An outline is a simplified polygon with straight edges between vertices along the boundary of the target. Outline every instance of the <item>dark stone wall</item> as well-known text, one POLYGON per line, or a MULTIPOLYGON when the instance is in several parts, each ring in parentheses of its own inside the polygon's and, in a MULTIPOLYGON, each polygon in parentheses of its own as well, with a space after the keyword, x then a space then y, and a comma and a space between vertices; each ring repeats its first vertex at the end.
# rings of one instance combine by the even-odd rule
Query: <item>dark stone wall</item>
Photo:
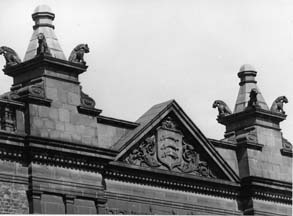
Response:
MULTIPOLYGON (((0 160, 0 214, 7 214, 9 213, 14 214, 18 214, 29 213, 29 207, 27 195, 27 190, 28 186, 27 185, 28 181, 27 174, 27 168, 19 163, 6 160, 0 160)), ((2 151, 1 154, 5 154, 2 151)))
POLYGON ((98 142, 101 146, 105 148, 109 148, 115 143, 124 135, 128 132, 130 131, 130 129, 126 129, 121 127, 117 127, 109 125, 102 124, 98 123, 97 126, 99 134, 98 135, 98 142))
MULTIPOLYGON (((53 100, 50 107, 35 105, 30 105, 30 131, 31 135, 38 136, 45 138, 49 138, 74 142, 90 145, 94 145, 98 146, 103 144, 98 143, 98 138, 97 121, 95 117, 78 113, 77 106, 80 106, 80 87, 78 84, 69 82, 61 81, 51 78, 45 78, 45 90, 47 98, 53 100)), ((69 74, 65 77, 69 79, 69 74)), ((55 75, 59 75, 56 72, 55 75)))
POLYGON ((42 213, 45 214, 65 214, 65 207, 62 196, 50 195, 44 194, 43 196, 42 194, 42 199, 41 203, 42 213))
POLYGON ((159 187, 149 186, 129 183, 110 180, 106 180, 107 190, 106 195, 108 200, 106 204, 106 212, 109 214, 169 214, 167 215, 176 214, 182 214, 186 215, 189 214, 196 215, 200 214, 231 215, 241 215, 241 213, 238 209, 237 201, 232 199, 225 198, 183 191, 166 189, 159 187))

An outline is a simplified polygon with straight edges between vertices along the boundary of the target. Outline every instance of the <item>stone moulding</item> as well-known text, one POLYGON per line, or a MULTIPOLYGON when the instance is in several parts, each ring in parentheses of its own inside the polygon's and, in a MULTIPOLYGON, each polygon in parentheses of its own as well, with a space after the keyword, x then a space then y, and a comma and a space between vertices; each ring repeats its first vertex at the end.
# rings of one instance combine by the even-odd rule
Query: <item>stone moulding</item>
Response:
POLYGON ((90 96, 86 94, 82 91, 82 87, 80 87, 80 105, 78 106, 77 107, 79 113, 92 116, 97 116, 103 111, 95 108, 95 101, 90 96))
POLYGON ((52 194, 69 195, 73 197, 82 197, 86 199, 98 199, 100 198, 105 199, 104 192, 104 187, 102 186, 95 185, 83 183, 72 181, 68 181, 62 180, 62 183, 60 183, 60 180, 56 180, 51 178, 36 176, 31 176, 30 179, 30 190, 29 192, 33 193, 48 194, 52 194))
POLYGON ((163 170, 156 170, 148 168, 134 166, 119 162, 110 162, 105 172, 105 178, 128 182, 151 185, 164 188, 170 188, 175 190, 188 191, 215 196, 218 196, 232 199, 236 199, 240 190, 240 184, 228 181, 195 176, 192 176, 187 174, 175 173, 171 173, 167 171, 163 170))
POLYGON ((106 191, 106 195, 108 199, 122 200, 123 201, 129 202, 129 200, 136 203, 143 203, 149 206, 148 211, 146 208, 144 212, 136 211, 131 209, 113 208, 106 207, 107 214, 137 214, 150 215, 154 215, 159 214, 151 206, 161 206, 164 208, 168 207, 170 213, 165 214, 174 215, 178 214, 177 210, 182 210, 186 212, 186 215, 195 215, 200 213, 204 214, 215 215, 242 215, 241 211, 224 209, 209 206, 209 207, 195 203, 190 204, 176 201, 170 203, 169 201, 155 198, 149 199, 148 197, 133 195, 129 196, 128 194, 109 192, 106 191))
POLYGON ((77 106, 77 109, 79 113, 87 115, 94 116, 94 117, 99 116, 99 115, 102 111, 102 110, 94 108, 91 108, 83 106, 79 105, 81 106, 77 106))
POLYGON ((44 67, 53 67, 53 68, 71 70, 69 71, 73 74, 78 75, 86 71, 87 67, 83 65, 79 64, 72 63, 68 61, 53 57, 44 55, 41 55, 37 57, 21 63, 20 64, 3 69, 4 73, 9 76, 14 77, 27 72, 35 68, 44 67))
POLYGON ((243 178, 241 181, 241 187, 240 198, 254 198, 256 199, 268 201, 281 203, 288 204, 292 204, 292 185, 290 182, 286 182, 275 180, 257 177, 255 176, 251 176, 249 177, 243 178))
POLYGON ((249 118, 268 118, 275 122, 279 123, 280 122, 286 119, 286 115, 285 114, 277 113, 269 111, 259 108, 252 108, 251 109, 247 109, 247 110, 242 112, 236 113, 230 114, 232 115, 223 116, 219 118, 217 118, 217 121, 221 124, 225 125, 230 124, 233 122, 236 122, 240 120, 240 119, 249 118))
POLYGON ((237 148, 237 147, 236 143, 232 142, 222 141, 224 140, 220 140, 210 139, 209 137, 209 141, 216 147, 218 147, 232 150, 236 150, 237 148))
POLYGON ((44 86, 44 83, 41 81, 40 83, 29 85, 17 90, 17 95, 19 96, 18 100, 24 102, 32 104, 42 105, 50 107, 53 100, 46 98, 44 86))
POLYGON ((282 149, 280 150, 282 155, 286 156, 291 157, 293 156, 292 145, 287 139, 283 138, 282 139, 282 149))
POLYGON ((260 150, 261 151, 264 145, 260 143, 258 143, 257 137, 257 133, 255 128, 253 127, 247 127, 249 128, 245 128, 243 132, 242 130, 242 134, 237 135, 236 138, 237 144, 237 148, 247 148, 251 149, 260 150))
POLYGON ((76 143, 65 142, 61 141, 31 136, 23 135, 18 135, 11 133, 0 131, 0 143, 2 143, 0 147, 0 158, 11 161, 18 161, 22 163, 26 163, 30 161, 42 164, 47 164, 64 167, 86 170, 100 170, 104 168, 106 163, 110 160, 114 160, 117 153, 116 151, 90 146, 83 145, 76 143))
POLYGON ((24 163, 25 135, 26 134, 17 134, 13 132, 8 132, 0 130, 0 159, 8 161, 16 161, 22 163, 24 163))
POLYGON ((126 120, 117 119, 109 117, 99 115, 97 118, 97 122, 100 123, 110 125, 117 126, 115 127, 120 126, 118 127, 133 129, 139 126, 140 124, 135 122, 125 121, 126 120))

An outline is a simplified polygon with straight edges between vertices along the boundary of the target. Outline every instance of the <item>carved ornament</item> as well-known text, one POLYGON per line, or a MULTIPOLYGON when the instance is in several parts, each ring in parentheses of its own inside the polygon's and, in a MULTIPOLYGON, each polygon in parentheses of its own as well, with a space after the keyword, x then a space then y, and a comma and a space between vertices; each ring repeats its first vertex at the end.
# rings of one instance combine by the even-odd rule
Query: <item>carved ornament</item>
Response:
POLYGON ((6 61, 5 69, 7 67, 18 65, 17 64, 21 63, 21 61, 17 54, 14 50, 10 48, 5 46, 1 46, 0 49, 0 55, 3 54, 6 61))
POLYGON ((41 98, 45 98, 45 94, 44 83, 42 82, 39 83, 27 86, 24 87, 19 89, 20 90, 17 90, 16 94, 19 96, 25 96, 29 95, 41 98))
POLYGON ((82 86, 80 89, 80 98, 81 96, 80 100, 81 106, 87 107, 90 108, 94 108, 95 106, 95 101, 90 97, 82 91, 82 86))
POLYGON ((282 113, 280 114, 285 114, 285 111, 283 109, 283 105, 284 103, 288 103, 288 98, 287 100, 286 96, 281 96, 276 99, 274 101, 272 105, 270 110, 273 112, 282 113))
POLYGON ((243 141, 247 142, 251 142, 256 143, 258 142, 257 136, 257 132, 255 128, 253 127, 248 127, 250 128, 245 128, 245 129, 239 132, 238 133, 236 136, 236 140, 239 142, 243 141))
POLYGON ((212 107, 214 108, 218 108, 218 112, 219 112, 218 116, 220 117, 232 114, 231 110, 230 109, 226 103, 224 101, 220 100, 215 100, 212 107))
POLYGON ((139 144, 137 148, 133 149, 129 155, 123 160, 129 164, 138 166, 158 168, 176 172, 192 174, 198 176, 202 176, 212 178, 217 178, 210 169, 207 162, 202 160, 200 154, 196 150, 194 146, 185 141, 184 137, 180 130, 174 130, 176 124, 170 117, 165 119, 155 131, 148 136, 139 144))
POLYGON ((249 97, 250 97, 250 100, 248 102, 248 107, 254 108, 259 107, 258 100, 257 101, 258 90, 256 88, 252 88, 254 89, 251 89, 249 97))
POLYGON ((283 138, 282 139, 282 147, 281 151, 282 155, 288 156, 291 157, 293 156, 293 152, 292 143, 290 143, 287 139, 283 138))
POLYGON ((71 53, 69 59, 70 62, 78 63, 84 65, 86 65, 86 62, 84 60, 84 55, 85 53, 89 53, 89 48, 87 44, 80 44, 76 46, 71 53))
POLYGON ((52 56, 51 55, 51 53, 49 49, 48 44, 47 44, 45 35, 43 33, 39 33, 37 36, 38 41, 37 56, 42 55, 52 56))

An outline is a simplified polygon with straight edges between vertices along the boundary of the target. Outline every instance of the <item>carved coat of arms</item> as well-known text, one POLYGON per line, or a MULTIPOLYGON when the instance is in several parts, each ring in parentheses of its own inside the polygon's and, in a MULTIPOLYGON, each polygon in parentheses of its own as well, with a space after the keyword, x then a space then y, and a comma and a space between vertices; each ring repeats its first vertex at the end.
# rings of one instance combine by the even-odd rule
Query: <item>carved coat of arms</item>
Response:
POLYGON ((182 135, 180 132, 162 127, 159 127, 157 131, 157 156, 159 161, 163 164, 170 170, 171 170, 175 167, 180 165, 182 161, 182 135))
POLYGON ((124 158, 124 161, 129 164, 147 167, 154 167, 164 169, 168 168, 170 171, 174 171, 193 174, 195 175, 208 177, 215 178, 215 176, 208 167, 208 163, 200 159, 200 156, 193 145, 189 144, 185 141, 182 132, 178 128, 176 124, 171 117, 168 117, 164 120, 163 120, 159 127, 145 138, 141 142, 137 147, 132 150, 128 156, 124 158))

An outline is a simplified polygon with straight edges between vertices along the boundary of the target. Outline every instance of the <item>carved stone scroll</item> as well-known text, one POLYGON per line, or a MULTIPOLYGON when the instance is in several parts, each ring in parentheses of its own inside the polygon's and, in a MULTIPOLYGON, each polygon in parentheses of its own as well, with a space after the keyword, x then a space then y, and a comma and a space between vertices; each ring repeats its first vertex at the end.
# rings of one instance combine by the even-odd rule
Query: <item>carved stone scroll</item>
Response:
POLYGON ((95 106, 95 101, 90 97, 82 91, 82 87, 81 86, 80 94, 81 100, 80 98, 81 106, 82 106, 90 108, 94 108, 95 106))
POLYGON ((131 151, 128 156, 125 157, 123 161, 129 164, 138 166, 149 167, 190 174, 212 178, 216 178, 216 176, 209 167, 207 162, 202 160, 200 154, 198 153, 193 145, 187 143, 184 139, 184 137, 181 131, 177 129, 177 125, 171 117, 166 117, 161 123, 158 127, 140 142, 138 146, 131 151))

